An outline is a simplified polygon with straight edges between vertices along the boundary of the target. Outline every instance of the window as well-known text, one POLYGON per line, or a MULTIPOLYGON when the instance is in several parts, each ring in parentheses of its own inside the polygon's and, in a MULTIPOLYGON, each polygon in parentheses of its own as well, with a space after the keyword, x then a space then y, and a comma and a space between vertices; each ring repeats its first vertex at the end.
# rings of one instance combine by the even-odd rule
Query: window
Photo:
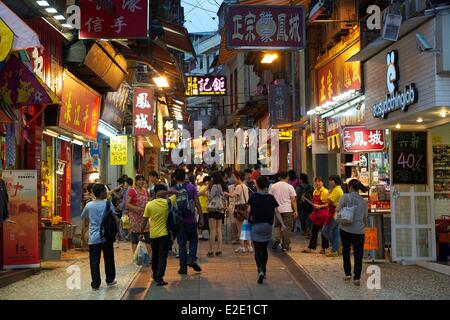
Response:
POLYGON ((200 67, 199 67, 201 71, 203 68, 203 56, 201 56, 200 58, 199 56, 200 63, 200 67))
POLYGON ((206 69, 207 73, 209 73, 210 65, 210 57, 208 54, 206 57, 206 69))

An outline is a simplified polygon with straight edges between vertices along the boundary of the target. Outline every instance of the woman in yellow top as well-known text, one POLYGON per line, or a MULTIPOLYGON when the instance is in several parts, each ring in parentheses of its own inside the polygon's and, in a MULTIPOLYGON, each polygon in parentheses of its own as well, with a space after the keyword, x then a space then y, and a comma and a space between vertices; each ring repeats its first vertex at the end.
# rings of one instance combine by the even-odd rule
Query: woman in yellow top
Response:
POLYGON ((155 199, 147 203, 144 212, 143 227, 149 222, 150 228, 150 239, 152 250, 152 264, 153 278, 157 283, 158 286, 163 286, 169 284, 163 280, 166 268, 167 260, 170 244, 171 241, 167 226, 167 222, 169 211, 169 206, 168 201, 171 201, 172 205, 174 205, 177 197, 173 195, 167 200, 167 194, 173 194, 173 191, 167 191, 167 186, 163 184, 158 184, 154 186, 155 199))
POLYGON ((199 201, 201 206, 202 212, 202 216, 201 218, 203 222, 202 227, 199 228, 199 239, 208 240, 208 239, 203 237, 203 230, 208 230, 208 232, 210 232, 208 220, 208 212, 207 203, 208 199, 209 183, 210 179, 211 181, 211 176, 205 176, 198 185, 198 189, 199 201))
MULTIPOLYGON (((316 177, 314 181, 315 181, 315 189, 313 193, 313 199, 312 204, 314 207, 314 212, 310 215, 310 219, 313 223, 311 232, 311 236, 308 248, 304 249, 302 252, 306 253, 310 253, 314 250, 316 250, 317 244, 318 234, 327 220, 329 215, 328 206, 328 190, 324 186, 324 182, 322 177, 316 177)), ((329 245, 327 238, 326 239, 322 233, 322 249, 319 253, 324 254, 329 245)), ((304 200, 309 201, 308 198, 304 200)))
POLYGON ((331 175, 329 179, 330 190, 327 201, 329 205, 329 217, 323 228, 321 232, 328 240, 331 244, 332 248, 331 252, 327 254, 327 257, 337 257, 339 254, 339 247, 340 243, 339 232, 339 225, 337 224, 335 219, 336 209, 344 193, 341 186, 342 182, 341 178, 337 175, 331 175))

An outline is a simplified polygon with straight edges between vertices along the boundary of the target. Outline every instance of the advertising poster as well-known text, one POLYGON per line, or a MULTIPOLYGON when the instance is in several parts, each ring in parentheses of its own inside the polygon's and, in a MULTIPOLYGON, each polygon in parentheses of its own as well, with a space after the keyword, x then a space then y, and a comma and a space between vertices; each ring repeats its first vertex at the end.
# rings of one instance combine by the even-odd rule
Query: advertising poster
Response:
POLYGON ((4 269, 31 268, 36 268, 40 267, 38 235, 39 217, 38 211, 37 178, 37 171, 33 170, 6 170, 2 172, 2 177, 6 184, 9 198, 9 218, 17 224, 5 223, 3 235, 4 251, 4 269))
POLYGON ((127 136, 116 136, 111 138, 110 153, 110 165, 126 165, 127 163, 127 149, 128 145, 127 136))

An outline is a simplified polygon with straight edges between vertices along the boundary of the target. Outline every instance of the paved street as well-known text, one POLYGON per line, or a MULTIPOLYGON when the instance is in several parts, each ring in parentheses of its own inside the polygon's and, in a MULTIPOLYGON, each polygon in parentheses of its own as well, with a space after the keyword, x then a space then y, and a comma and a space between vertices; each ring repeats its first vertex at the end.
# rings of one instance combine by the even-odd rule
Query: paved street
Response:
POLYGON ((293 239, 293 250, 288 254, 270 251, 267 279, 261 286, 256 281, 256 269, 252 254, 234 254, 234 246, 226 244, 223 257, 206 258, 207 242, 201 241, 198 255, 203 271, 196 274, 191 268, 187 276, 178 275, 178 258, 169 256, 166 278, 170 285, 159 288, 151 279, 151 272, 149 268, 142 269, 132 264, 130 243, 121 243, 120 248, 116 249, 116 262, 118 286, 106 288, 104 282, 100 291, 94 293, 90 288, 90 280, 89 263, 86 252, 73 251, 65 254, 62 261, 54 262, 43 262, 41 273, 0 289, 0 299, 14 300, 18 299, 89 300, 206 300, 224 299, 243 300, 305 300, 314 299, 360 300, 435 299, 450 299, 450 277, 415 266, 404 266, 392 263, 381 263, 377 264, 381 269, 381 290, 370 290, 365 286, 367 277, 365 272, 369 264, 364 264, 361 288, 342 282, 342 258, 328 258, 319 254, 305 254, 300 252, 306 244, 306 239, 296 233, 293 239), (81 273, 81 289, 67 290, 66 282, 69 276, 66 270, 71 265, 79 266, 81 273))

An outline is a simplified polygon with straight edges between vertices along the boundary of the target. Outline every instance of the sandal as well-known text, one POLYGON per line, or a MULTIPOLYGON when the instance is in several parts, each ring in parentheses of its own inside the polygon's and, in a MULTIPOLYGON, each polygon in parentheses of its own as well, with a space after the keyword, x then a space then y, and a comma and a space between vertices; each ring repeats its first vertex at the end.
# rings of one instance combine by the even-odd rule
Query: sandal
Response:
POLYGON ((305 249, 300 252, 305 253, 312 253, 312 250, 308 248, 305 249))
POLYGON ((209 257, 213 257, 214 256, 214 252, 210 251, 212 252, 208 252, 207 255, 209 257))

